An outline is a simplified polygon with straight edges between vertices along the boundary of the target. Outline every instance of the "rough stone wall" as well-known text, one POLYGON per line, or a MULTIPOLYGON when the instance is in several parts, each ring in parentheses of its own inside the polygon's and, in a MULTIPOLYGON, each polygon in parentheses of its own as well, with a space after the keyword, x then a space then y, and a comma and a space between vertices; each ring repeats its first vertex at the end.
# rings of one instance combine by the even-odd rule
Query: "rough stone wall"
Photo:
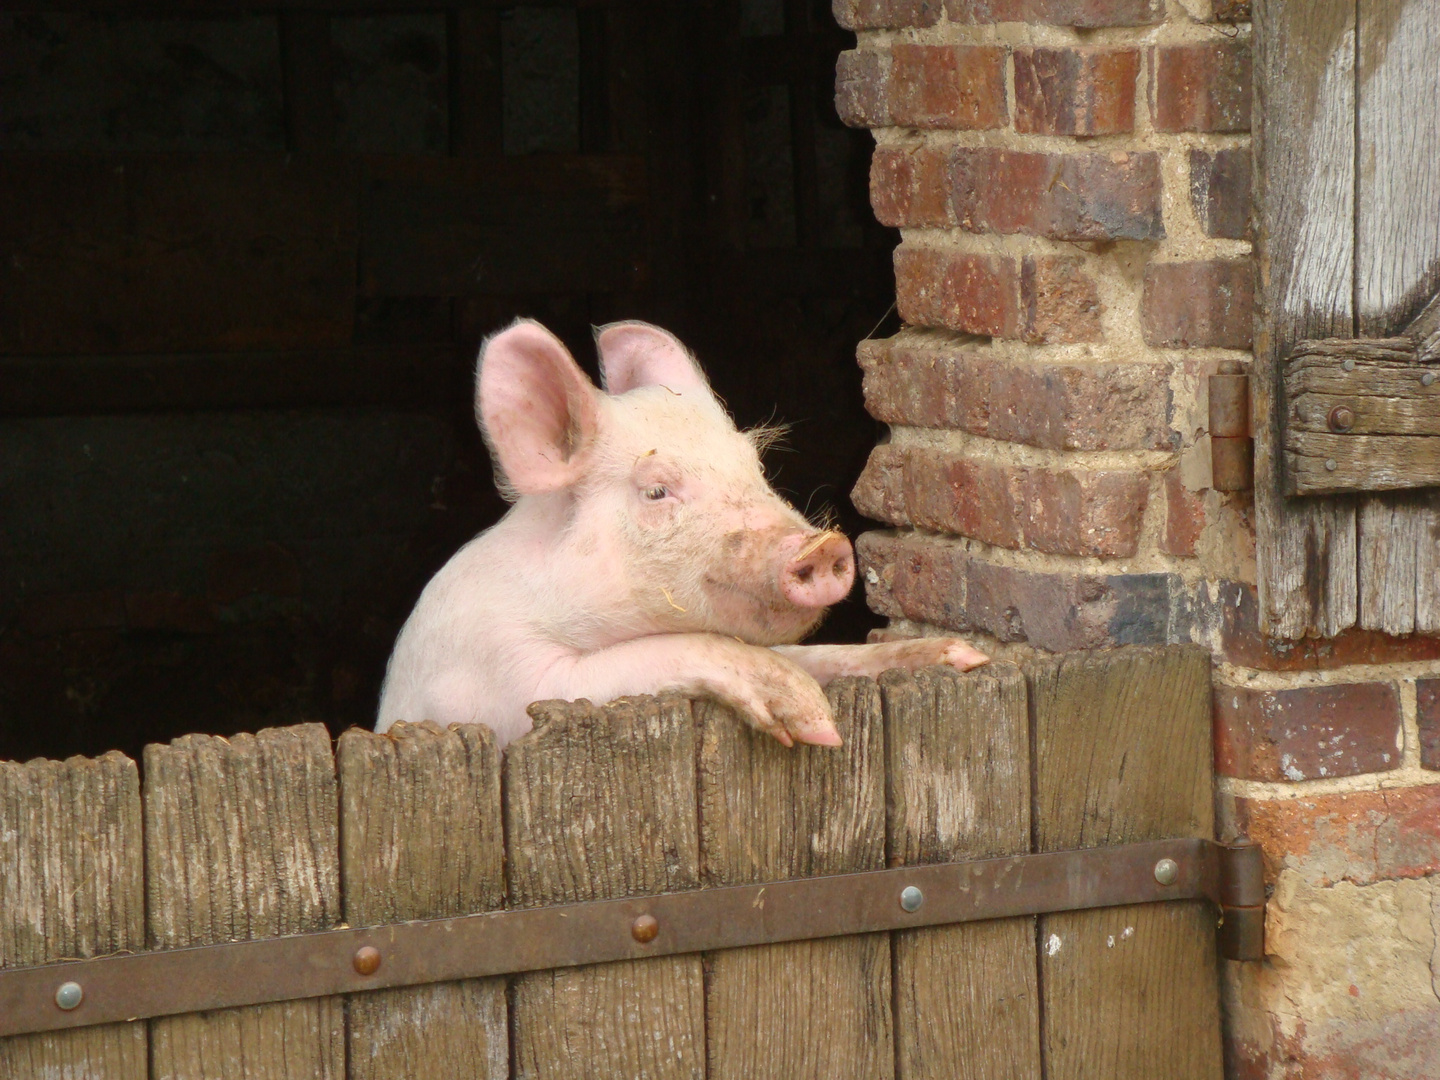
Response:
POLYGON ((1249 364, 1254 294, 1250 202, 1250 33, 1248 4, 1222 0, 835 0, 835 17, 859 39, 839 63, 836 104, 847 123, 874 130, 871 200, 877 219, 902 231, 894 262, 901 333, 859 347, 869 410, 890 427, 851 496, 862 512, 889 527, 863 535, 858 544, 870 605, 892 621, 884 636, 960 630, 1000 655, 1176 641, 1201 641, 1214 653, 1217 798, 1226 833, 1246 832, 1264 845, 1272 893, 1266 962, 1225 967, 1228 1073, 1235 1078, 1440 1077, 1440 640, 1350 631, 1330 640, 1274 641, 1259 634, 1251 498, 1211 490, 1205 377, 1249 364))

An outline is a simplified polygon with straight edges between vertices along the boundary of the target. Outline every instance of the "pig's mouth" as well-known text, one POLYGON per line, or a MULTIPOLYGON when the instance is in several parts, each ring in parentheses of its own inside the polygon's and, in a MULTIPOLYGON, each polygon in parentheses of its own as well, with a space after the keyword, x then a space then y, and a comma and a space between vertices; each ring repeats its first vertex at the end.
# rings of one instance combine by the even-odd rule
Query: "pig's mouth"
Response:
POLYGON ((716 617, 716 631, 741 637, 750 643, 762 645, 789 644, 799 640, 815 629, 823 619, 827 608, 802 608, 788 601, 778 588, 762 593, 748 589, 734 582, 721 580, 706 576, 702 583, 716 617))

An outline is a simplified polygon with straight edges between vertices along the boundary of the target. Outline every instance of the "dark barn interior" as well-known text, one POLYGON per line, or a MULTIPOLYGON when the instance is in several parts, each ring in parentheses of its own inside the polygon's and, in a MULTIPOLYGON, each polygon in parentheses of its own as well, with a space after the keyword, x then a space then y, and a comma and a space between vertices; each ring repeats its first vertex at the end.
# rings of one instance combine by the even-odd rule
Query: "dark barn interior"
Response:
MULTIPOLYGON (((521 314, 543 320, 593 369, 589 326, 632 316, 671 328, 696 351, 740 423, 791 421, 789 448, 768 458, 776 486, 812 513, 828 508, 851 536, 859 525, 846 496, 877 433, 862 407, 854 343, 889 331, 891 233, 874 224, 866 198, 870 135, 841 127, 832 104, 834 57, 847 43, 822 0, 706 0, 435 7, 407 0, 311 0, 278 10, 223 0, 59 0, 0 15, 0 759, 126 751, 192 731, 224 734, 305 720, 369 726, 393 637, 426 580, 461 544, 503 512, 471 411, 471 373, 479 339, 521 314)), ((853 596, 821 630, 821 640, 858 640, 876 621, 853 596)))

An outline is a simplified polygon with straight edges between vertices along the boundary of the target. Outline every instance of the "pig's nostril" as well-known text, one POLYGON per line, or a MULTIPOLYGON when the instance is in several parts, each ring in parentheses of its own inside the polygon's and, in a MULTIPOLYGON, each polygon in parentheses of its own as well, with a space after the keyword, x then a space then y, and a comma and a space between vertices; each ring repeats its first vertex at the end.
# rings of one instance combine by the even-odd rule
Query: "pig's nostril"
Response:
POLYGON ((795 573, 796 578, 803 583, 808 583, 814 575, 814 566, 808 564, 799 568, 795 573))
POLYGON ((833 571, 836 576, 843 576, 847 568, 847 564, 845 560, 839 560, 834 563, 833 571))

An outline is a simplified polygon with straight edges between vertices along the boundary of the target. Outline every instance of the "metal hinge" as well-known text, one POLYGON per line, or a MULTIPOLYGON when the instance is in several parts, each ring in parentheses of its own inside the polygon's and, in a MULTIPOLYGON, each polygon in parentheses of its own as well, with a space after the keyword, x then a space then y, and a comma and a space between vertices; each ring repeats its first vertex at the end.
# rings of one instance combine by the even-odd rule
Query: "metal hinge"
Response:
POLYGON ((1248 490, 1253 487, 1253 441, 1251 433, 1250 378, 1238 362, 1224 362, 1217 373, 1208 377, 1208 413, 1211 448, 1212 485, 1213 490, 1231 492, 1248 490))
POLYGON ((1259 959, 1263 953, 1264 889, 1259 848, 1247 842, 1224 844, 1198 839, 1176 839, 1112 847, 920 866, 393 924, 0 970, 0 1037, 214 1009, 623 960, 1011 917, 1174 900, 1208 899, 1219 909, 1219 951, 1230 959, 1259 959))

